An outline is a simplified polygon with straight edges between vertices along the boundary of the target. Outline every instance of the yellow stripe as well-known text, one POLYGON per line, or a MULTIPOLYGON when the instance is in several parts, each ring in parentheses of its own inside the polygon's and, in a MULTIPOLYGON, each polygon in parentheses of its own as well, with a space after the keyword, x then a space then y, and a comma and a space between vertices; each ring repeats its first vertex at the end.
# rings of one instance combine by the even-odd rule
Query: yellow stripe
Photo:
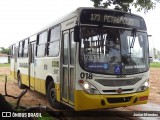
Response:
POLYGON ((46 90, 45 85, 46 80, 35 78, 35 90, 44 94, 46 94, 46 90))
POLYGON ((35 82, 35 78, 34 77, 30 77, 30 87, 33 91, 34 90, 35 82))
POLYGON ((84 92, 79 90, 75 91, 75 110, 79 111, 82 110, 96 109, 109 108, 117 107, 128 106, 140 104, 144 104, 147 103, 147 100, 143 101, 138 101, 135 103, 133 103, 136 97, 138 98, 142 96, 148 96, 149 94, 149 87, 146 91, 137 93, 130 94, 116 95, 93 95, 87 94, 84 92), (130 101, 129 102, 117 103, 108 103, 107 98, 117 98, 119 97, 132 97, 130 101), (105 105, 102 105, 101 103, 102 99, 105 103, 105 105))
MULTIPOLYGON (((46 94, 46 90, 45 85, 46 80, 41 79, 32 77, 30 77, 30 88, 33 90, 35 90, 41 93, 46 94)), ((56 95, 57 101, 60 101, 60 84, 58 83, 55 84, 56 95)), ((22 83, 26 85, 27 86, 29 86, 29 82, 28 77, 27 75, 21 74, 21 77, 22 83)), ((11 71, 10 75, 13 77, 14 77, 14 71, 11 71)))
MULTIPOLYGON (((46 94, 46 90, 45 85, 46 80, 35 78, 35 79, 32 77, 30 77, 30 86, 32 90, 35 90, 41 93, 46 94)), ((27 85, 25 86, 29 86, 29 79, 28 75, 21 74, 21 78, 22 84, 27 85)), ((12 78, 14 76, 14 72, 12 70, 11 74, 12 78)))
POLYGON ((21 79, 22 83, 23 84, 27 86, 29 86, 29 80, 28 75, 20 74, 21 75, 21 79))

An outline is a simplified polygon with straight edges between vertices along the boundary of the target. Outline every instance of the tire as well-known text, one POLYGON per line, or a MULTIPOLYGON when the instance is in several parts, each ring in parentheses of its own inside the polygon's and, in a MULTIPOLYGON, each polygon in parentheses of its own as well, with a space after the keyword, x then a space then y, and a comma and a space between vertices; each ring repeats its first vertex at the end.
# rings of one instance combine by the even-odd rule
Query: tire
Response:
POLYGON ((55 85, 53 81, 52 81, 48 84, 47 91, 47 98, 49 103, 52 108, 59 109, 65 109, 66 107, 61 103, 56 100, 56 94, 55 85))
POLYGON ((23 84, 22 84, 20 72, 17 74, 18 86, 20 89, 25 89, 27 87, 23 84))

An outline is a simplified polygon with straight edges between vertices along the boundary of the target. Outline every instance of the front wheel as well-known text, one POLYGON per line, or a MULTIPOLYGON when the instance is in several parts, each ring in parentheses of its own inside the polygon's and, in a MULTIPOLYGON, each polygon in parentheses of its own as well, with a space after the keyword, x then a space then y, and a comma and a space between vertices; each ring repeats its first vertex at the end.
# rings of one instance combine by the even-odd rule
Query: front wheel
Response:
POLYGON ((65 106, 56 100, 56 94, 55 85, 53 81, 51 81, 48 86, 47 89, 47 98, 49 103, 51 107, 58 109, 64 109, 65 107, 65 106))

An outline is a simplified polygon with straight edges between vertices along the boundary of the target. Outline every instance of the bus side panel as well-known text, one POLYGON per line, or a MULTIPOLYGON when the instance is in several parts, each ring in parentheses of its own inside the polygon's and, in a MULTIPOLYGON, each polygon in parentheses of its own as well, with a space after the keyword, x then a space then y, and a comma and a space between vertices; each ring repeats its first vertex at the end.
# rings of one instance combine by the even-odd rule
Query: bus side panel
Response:
POLYGON ((28 74, 29 69, 28 58, 18 58, 17 62, 18 68, 18 69, 20 72, 22 84, 27 85, 25 86, 29 86, 29 72, 28 74))
POLYGON ((35 90, 41 93, 46 94, 45 81, 44 79, 35 78, 35 90))
POLYGON ((14 79, 14 71, 15 73, 14 68, 14 63, 15 61, 12 57, 10 60, 10 74, 14 79))
POLYGON ((35 78, 31 76, 30 77, 30 89, 34 90, 35 82, 35 78))
MULTIPOLYGON (((35 90, 44 94, 46 94, 46 89, 47 91, 46 84, 46 80, 47 76, 50 76, 50 78, 53 78, 49 80, 53 80, 57 89, 59 88, 58 85, 55 84, 59 84, 59 66, 54 65, 54 61, 59 62, 59 57, 55 58, 51 57, 44 57, 42 58, 36 58, 35 67, 35 90)), ((57 95, 59 94, 58 92, 57 95)))

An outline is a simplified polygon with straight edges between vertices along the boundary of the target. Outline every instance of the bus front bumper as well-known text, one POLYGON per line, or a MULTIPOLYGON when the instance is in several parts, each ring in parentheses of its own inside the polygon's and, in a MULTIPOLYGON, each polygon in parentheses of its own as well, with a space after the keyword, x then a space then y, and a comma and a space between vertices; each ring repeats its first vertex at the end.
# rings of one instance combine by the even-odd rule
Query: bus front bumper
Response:
POLYGON ((111 108, 127 106, 142 104, 146 104, 148 100, 149 91, 149 87, 146 91, 142 92, 133 93, 127 94, 108 95, 94 95, 88 94, 83 91, 79 90, 75 91, 75 110, 79 111, 82 110, 96 109, 111 108))

